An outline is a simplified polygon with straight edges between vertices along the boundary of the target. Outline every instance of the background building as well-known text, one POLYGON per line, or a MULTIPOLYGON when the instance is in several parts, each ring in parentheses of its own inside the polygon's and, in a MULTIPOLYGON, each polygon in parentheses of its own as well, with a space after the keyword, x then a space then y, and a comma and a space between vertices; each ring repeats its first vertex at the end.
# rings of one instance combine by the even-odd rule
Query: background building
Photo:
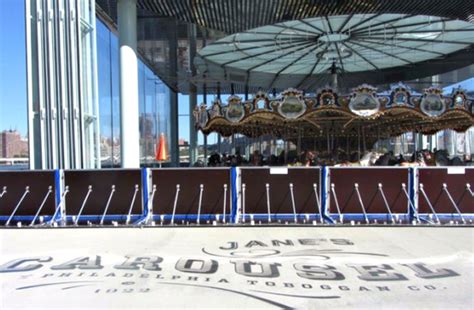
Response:
POLYGON ((7 130, 0 132, 0 157, 7 158, 28 157, 28 143, 27 139, 23 138, 19 132, 15 130, 7 130))

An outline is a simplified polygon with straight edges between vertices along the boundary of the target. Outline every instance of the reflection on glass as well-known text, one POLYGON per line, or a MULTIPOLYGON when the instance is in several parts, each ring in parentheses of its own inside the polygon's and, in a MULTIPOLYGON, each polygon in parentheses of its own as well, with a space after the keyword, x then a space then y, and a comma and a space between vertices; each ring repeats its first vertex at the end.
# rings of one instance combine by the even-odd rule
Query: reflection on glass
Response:
POLYGON ((430 116, 438 116, 442 114, 445 110, 446 109, 444 101, 443 101, 439 95, 433 94, 428 94, 422 101, 420 106, 422 111, 426 114, 430 116))
POLYGON ((243 105, 238 102, 230 102, 226 110, 226 117, 229 121, 234 122, 239 122, 244 116, 244 110, 243 105))
MULTIPOLYGON (((120 105, 119 82, 119 57, 118 38, 97 18, 98 87, 99 95, 100 139, 101 167, 119 167, 121 162, 120 151, 120 105)), ((141 165, 149 166, 155 164, 155 151, 160 133, 164 133, 168 143, 170 142, 169 129, 170 110, 169 99, 169 89, 142 61, 138 62, 139 121, 140 143, 140 161, 141 165)))
POLYGON ((285 97, 283 102, 279 105, 278 110, 280 114, 288 118, 296 118, 302 115, 305 111, 305 106, 303 102, 297 97, 293 95, 290 95, 285 97))
POLYGON ((330 105, 335 104, 334 96, 326 93, 321 96, 321 99, 322 105, 330 105))
POLYGON ((355 96, 350 102, 349 107, 352 112, 360 116, 369 116, 375 114, 379 110, 380 104, 376 98, 372 95, 365 93, 360 93, 355 96))
POLYGON ((98 19, 96 20, 97 30, 97 54, 98 76, 99 115, 100 119, 100 154, 102 167, 110 167, 119 165, 120 139, 120 129, 119 124, 120 116, 118 106, 118 78, 113 76, 118 74, 118 48, 116 40, 109 29, 98 19))
POLYGON ((256 109, 257 109, 261 110, 266 108, 265 104, 265 100, 263 99, 261 99, 257 101, 255 105, 256 105, 256 109))
POLYGON ((456 95, 454 100, 456 105, 461 106, 464 104, 464 99, 462 95, 456 95))
POLYGON ((406 104, 407 100, 405 93, 401 92, 399 92, 395 94, 394 102, 398 105, 402 105, 406 104))

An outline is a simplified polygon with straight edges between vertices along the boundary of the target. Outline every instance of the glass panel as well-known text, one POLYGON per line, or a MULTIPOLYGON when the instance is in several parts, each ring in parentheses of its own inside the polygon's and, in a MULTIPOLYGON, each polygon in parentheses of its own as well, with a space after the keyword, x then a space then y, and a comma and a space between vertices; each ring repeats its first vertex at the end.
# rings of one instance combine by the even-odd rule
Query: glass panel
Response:
POLYGON ((92 168, 99 166, 97 150, 97 144, 98 130, 97 121, 98 123, 97 106, 98 102, 96 84, 96 78, 97 61, 94 49, 94 41, 96 33, 95 13, 94 8, 89 1, 82 1, 81 4, 81 55, 82 59, 81 64, 82 76, 81 90, 84 124, 84 137, 85 143, 84 147, 85 157, 85 167, 92 168))
POLYGON ((112 131, 113 126, 112 93, 112 66, 111 33, 103 23, 97 20, 97 34, 96 38, 97 42, 98 82, 99 110, 100 122, 100 149, 101 167, 109 167, 113 166, 113 151, 114 145, 112 131))

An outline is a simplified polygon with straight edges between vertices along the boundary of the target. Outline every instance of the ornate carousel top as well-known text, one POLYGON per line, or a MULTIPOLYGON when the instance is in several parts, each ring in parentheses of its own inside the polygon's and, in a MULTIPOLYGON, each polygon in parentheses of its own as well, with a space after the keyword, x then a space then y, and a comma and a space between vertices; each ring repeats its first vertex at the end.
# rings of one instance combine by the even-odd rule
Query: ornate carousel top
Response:
POLYGON ((292 88, 288 89, 275 98, 270 98, 265 92, 258 92, 251 100, 245 101, 234 95, 229 97, 226 106, 217 98, 209 108, 204 104, 195 107, 194 115, 196 122, 196 127, 206 134, 217 132, 225 137, 237 133, 252 137, 269 134, 284 139, 328 137, 350 137, 363 136, 369 139, 385 138, 399 135, 406 132, 416 132, 426 134, 432 134, 445 129, 452 129, 459 132, 464 131, 474 125, 473 108, 473 100, 467 97, 463 89, 457 89, 449 96, 443 95, 442 90, 434 87, 426 89, 420 94, 413 92, 406 86, 400 83, 387 92, 377 94, 377 89, 365 84, 356 88, 349 94, 339 94, 328 87, 319 91, 315 96, 305 96, 301 91, 292 88))

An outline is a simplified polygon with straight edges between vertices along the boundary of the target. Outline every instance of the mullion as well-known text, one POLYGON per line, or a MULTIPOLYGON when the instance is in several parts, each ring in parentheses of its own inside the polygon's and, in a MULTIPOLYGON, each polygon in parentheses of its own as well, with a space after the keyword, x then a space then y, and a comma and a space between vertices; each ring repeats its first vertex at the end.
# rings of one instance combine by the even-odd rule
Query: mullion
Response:
POLYGON ((324 45, 323 43, 319 43, 313 48, 309 50, 301 56, 289 64, 284 67, 275 74, 275 76, 271 82, 269 88, 272 88, 273 84, 282 72, 289 68, 291 66, 295 64, 299 61, 305 57, 309 54, 316 50, 323 45, 324 45))
MULTIPOLYGON (((301 32, 302 33, 310 33, 318 36, 321 34, 319 33, 318 33, 301 29, 290 26, 285 26, 285 24, 275 24, 270 26, 277 27, 285 29, 290 29, 301 32)), ((303 22, 303 20, 300 21, 303 22)), ((305 21, 304 23, 306 23, 305 21)), ((310 23, 309 25, 311 25, 310 23)))
POLYGON ((335 43, 333 44, 335 45, 339 60, 339 61, 341 65, 341 69, 344 71, 344 67, 342 58, 339 50, 338 45, 339 44, 335 43))
POLYGON ((339 33, 342 32, 342 31, 347 24, 352 18, 354 14, 352 12, 341 25, 337 31, 335 32, 339 33))
POLYGON ((387 53, 387 52, 374 48, 360 43, 356 42, 353 40, 351 40, 351 43, 354 44, 358 45, 365 48, 372 50, 390 57, 398 59, 409 64, 413 64, 413 63, 405 59, 399 57, 395 55, 387 53))
MULTIPOLYGON (((401 38, 396 37, 398 38, 393 38, 393 40, 402 41, 422 42, 434 43, 451 44, 455 44, 468 45, 472 43, 468 42, 453 41, 441 40, 424 39, 420 38, 401 38)), ((385 40, 387 38, 381 37, 375 37, 371 36, 365 37, 364 36, 360 38, 355 38, 358 39, 369 38, 381 40, 385 40)))
POLYGON ((281 35, 290 36, 296 36, 308 38, 309 36, 310 35, 300 34, 286 34, 282 32, 285 30, 283 30, 279 32, 271 33, 273 32, 254 32, 249 30, 245 33, 252 34, 256 34, 269 35, 273 35, 277 36, 281 35))
MULTIPOLYGON (((245 56, 247 57, 240 58, 226 62, 221 64, 221 66, 224 66, 229 65, 229 64, 256 57, 266 54, 273 51, 269 51, 267 50, 256 54, 245 56)), ((309 44, 313 44, 312 42, 308 42, 306 41, 298 44, 294 44, 287 47, 281 49, 281 50, 285 50, 296 47, 301 46, 307 45, 309 44)), ((278 58, 281 57, 280 55, 278 58)))
MULTIPOLYGON (((274 39, 268 38, 270 39, 253 39, 237 41, 228 41, 216 42, 210 43, 213 45, 219 45, 237 43, 245 43, 264 42, 275 42, 275 39, 274 39)), ((294 42, 303 41, 309 41, 305 39, 284 38, 283 38, 278 40, 281 41, 290 41, 294 42)))
POLYGON ((255 66, 248 69, 245 71, 249 72, 259 67, 276 60, 287 56, 299 50, 303 50, 309 47, 313 44, 313 42, 309 42, 305 44, 309 46, 307 46, 294 50, 292 50, 288 52, 283 55, 278 55, 278 56, 268 60, 255 66))
MULTIPOLYGON (((352 33, 359 33, 363 32, 367 29, 373 30, 373 27, 376 27, 382 25, 386 25, 395 22, 413 17, 413 15, 403 15, 402 17, 398 17, 393 19, 382 21, 375 24, 373 24, 357 29, 353 29, 352 33)), ((392 28, 396 27, 394 26, 395 27, 390 27, 392 28)))
POLYGON ((312 68, 309 72, 303 79, 296 87, 297 88, 301 87, 301 86, 313 73, 313 72, 323 57, 322 57, 329 47, 329 45, 326 45, 325 49, 322 52, 321 57, 318 57, 317 61, 315 63, 312 68))
MULTIPOLYGON (((443 22, 449 21, 449 19, 440 19, 440 20, 429 22, 426 21, 408 24, 406 24, 395 26, 390 26, 389 25, 388 30, 403 28, 416 26, 425 25, 431 25, 443 22)), ((376 31, 384 30, 384 28, 374 28, 376 29, 371 29, 363 31, 358 30, 353 33, 356 35, 357 35, 369 33, 376 31)))
MULTIPOLYGON (((263 45, 257 45, 245 48, 238 49, 237 47, 237 51, 242 51, 254 49, 258 49, 258 48, 274 46, 275 44, 275 42, 272 43, 263 45)), ((236 50, 229 50, 227 51, 222 51, 214 53, 202 55, 203 57, 207 57, 219 55, 228 53, 232 53, 236 51, 236 50)), ((283 43, 286 45, 287 44, 292 44, 295 42, 291 42, 287 43, 283 43)), ((234 43, 236 42, 232 42, 230 43, 234 43)))
POLYGON ((318 27, 310 23, 305 20, 300 20, 300 22, 311 27, 312 28, 318 31, 319 31, 318 35, 321 34, 327 33, 326 32, 325 30, 318 27))
MULTIPOLYGON (((366 19, 364 19, 354 25, 353 25, 348 29, 352 32, 353 29, 357 29, 357 27, 373 19, 381 16, 383 14, 375 14, 370 17, 366 19)), ((348 31, 349 30, 344 31, 347 33, 348 31)))
MULTIPOLYGON (((361 54, 355 49, 350 48, 346 43, 342 42, 341 43, 352 51, 372 66, 377 70, 381 70, 379 68, 364 56, 361 54)), ((350 42, 351 41, 347 42, 350 43, 350 42)))
POLYGON ((413 47, 409 47, 398 45, 393 44, 381 43, 376 41, 372 41, 361 39, 357 40, 359 41, 363 41, 363 42, 376 44, 386 46, 388 45, 393 46, 397 48, 405 48, 403 49, 413 50, 417 51, 430 53, 439 55, 440 56, 445 56, 445 54, 438 52, 427 50, 422 49, 413 47))
MULTIPOLYGON (((427 33, 440 32, 444 33, 449 32, 474 32, 474 28, 472 29, 460 29, 432 30, 417 30, 409 31, 411 30, 403 31, 387 32, 383 32, 384 35, 392 35, 403 34, 422 33, 427 33)), ((371 35, 372 34, 378 35, 380 31, 371 31, 371 35)), ((388 29, 386 30, 391 30, 392 28, 388 29)), ((385 29, 381 29, 379 30, 383 30, 385 29)))
POLYGON ((329 29, 329 30, 331 34, 334 33, 329 19, 326 15, 325 18, 325 19, 328 25, 329 29))

